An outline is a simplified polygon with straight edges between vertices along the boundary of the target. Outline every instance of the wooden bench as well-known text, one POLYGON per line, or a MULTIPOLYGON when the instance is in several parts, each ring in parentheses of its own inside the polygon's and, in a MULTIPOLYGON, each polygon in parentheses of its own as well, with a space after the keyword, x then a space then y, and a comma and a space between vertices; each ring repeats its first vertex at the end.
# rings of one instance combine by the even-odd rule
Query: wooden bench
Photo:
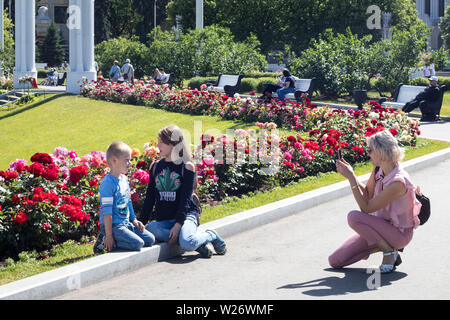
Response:
MULTIPOLYGON (((387 97, 382 97, 377 101, 384 107, 398 109, 402 109, 406 103, 412 100, 421 92, 427 88, 426 86, 420 86, 404 85, 403 83, 399 83, 396 88, 393 97, 393 101, 387 101, 387 97)), ((439 98, 434 102, 427 105, 426 101, 422 101, 420 105, 422 110, 423 106, 431 109, 433 114, 439 119, 442 104, 443 100, 443 96, 446 89, 446 85, 441 85, 443 86, 439 86, 441 94, 439 98)))
MULTIPOLYGON (((290 93, 285 96, 285 98, 292 99, 294 99, 298 101, 301 101, 301 97, 302 93, 308 93, 308 97, 312 97, 316 82, 316 78, 308 79, 302 79, 296 78, 295 81, 295 93, 290 93)), ((277 93, 275 92, 271 94, 273 97, 277 97, 277 93)))
POLYGON ((241 79, 243 78, 243 75, 232 75, 220 74, 217 81, 213 83, 209 82, 205 83, 209 86, 213 86, 212 90, 217 90, 215 91, 223 92, 229 96, 233 96, 234 94, 239 92, 240 90, 241 79))

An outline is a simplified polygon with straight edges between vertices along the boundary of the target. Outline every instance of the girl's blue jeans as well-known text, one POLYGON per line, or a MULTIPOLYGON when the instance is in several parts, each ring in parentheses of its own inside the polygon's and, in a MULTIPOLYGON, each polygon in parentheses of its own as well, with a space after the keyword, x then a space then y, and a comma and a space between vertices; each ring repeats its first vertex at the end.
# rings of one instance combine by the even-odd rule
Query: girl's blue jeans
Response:
MULTIPOLYGON (((194 251, 199 247, 206 243, 211 242, 216 239, 215 234, 206 231, 202 232, 197 232, 197 218, 195 214, 188 214, 181 228, 179 235, 179 244, 182 250, 187 251, 194 251)), ((174 225, 176 221, 174 218, 170 220, 152 221, 147 225, 146 229, 153 234, 158 241, 167 242, 169 241, 170 230, 174 225)))
POLYGON ((285 96, 290 93, 294 93, 295 92, 295 88, 282 88, 277 90, 277 96, 279 100, 283 101, 285 100, 285 96))

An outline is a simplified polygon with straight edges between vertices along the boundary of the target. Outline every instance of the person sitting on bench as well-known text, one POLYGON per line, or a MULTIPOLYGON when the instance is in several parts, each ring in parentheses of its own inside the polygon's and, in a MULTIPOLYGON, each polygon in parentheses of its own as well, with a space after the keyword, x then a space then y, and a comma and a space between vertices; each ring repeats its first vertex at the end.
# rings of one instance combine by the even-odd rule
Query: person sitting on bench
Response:
POLYGON ((431 108, 427 107, 427 104, 435 102, 439 98, 440 94, 440 89, 438 85, 438 77, 434 76, 429 77, 430 85, 423 91, 418 94, 413 100, 406 103, 402 109, 402 111, 406 112, 410 112, 419 107, 422 114, 421 121, 435 121, 436 117, 434 113, 431 108))
MULTIPOLYGON (((272 92, 277 92, 278 95, 278 89, 285 89, 286 85, 286 83, 290 83, 287 87, 289 90, 295 92, 295 80, 287 69, 283 69, 283 74, 279 79, 277 83, 278 84, 264 83, 262 86, 263 95, 259 98, 263 99, 266 98, 270 99, 272 96, 272 92)), ((282 102, 284 99, 284 95, 290 92, 283 93, 281 98, 279 97, 282 102)))

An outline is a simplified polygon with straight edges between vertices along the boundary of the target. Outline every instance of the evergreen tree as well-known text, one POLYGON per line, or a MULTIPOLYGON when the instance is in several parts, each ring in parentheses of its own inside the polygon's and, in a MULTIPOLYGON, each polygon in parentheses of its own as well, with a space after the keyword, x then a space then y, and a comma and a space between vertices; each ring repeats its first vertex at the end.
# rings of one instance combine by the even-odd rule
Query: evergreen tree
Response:
POLYGON ((111 0, 105 0, 101 1, 96 1, 95 4, 95 45, 103 41, 109 40, 111 37, 111 16, 112 4, 111 0))
POLYGON ((46 37, 40 42, 38 46, 39 50, 39 57, 41 62, 46 63, 49 67, 53 67, 61 65, 64 61, 65 55, 65 51, 63 45, 62 47, 61 39, 58 28, 53 22, 48 28, 46 37))

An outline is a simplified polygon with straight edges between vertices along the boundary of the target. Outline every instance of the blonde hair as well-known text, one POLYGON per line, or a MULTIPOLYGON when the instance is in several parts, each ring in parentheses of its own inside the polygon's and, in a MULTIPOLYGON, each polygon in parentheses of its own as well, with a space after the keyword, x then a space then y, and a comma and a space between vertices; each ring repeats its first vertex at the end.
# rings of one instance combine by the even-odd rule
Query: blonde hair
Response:
POLYGON ((112 157, 116 157, 117 158, 125 154, 130 153, 131 153, 131 148, 125 143, 121 141, 115 141, 111 143, 107 149, 106 154, 106 158, 108 165, 110 165, 110 161, 112 157))
POLYGON ((384 130, 371 136, 367 140, 367 145, 373 150, 379 150, 381 154, 381 161, 390 162, 397 164, 403 159, 404 155, 404 149, 400 146, 395 138, 390 132, 389 130, 384 130))
POLYGON ((181 162, 185 163, 191 161, 191 153, 189 148, 186 143, 181 129, 178 126, 172 125, 163 128, 159 131, 158 136, 164 144, 175 146, 173 147, 171 157, 173 162, 177 164, 181 162))

